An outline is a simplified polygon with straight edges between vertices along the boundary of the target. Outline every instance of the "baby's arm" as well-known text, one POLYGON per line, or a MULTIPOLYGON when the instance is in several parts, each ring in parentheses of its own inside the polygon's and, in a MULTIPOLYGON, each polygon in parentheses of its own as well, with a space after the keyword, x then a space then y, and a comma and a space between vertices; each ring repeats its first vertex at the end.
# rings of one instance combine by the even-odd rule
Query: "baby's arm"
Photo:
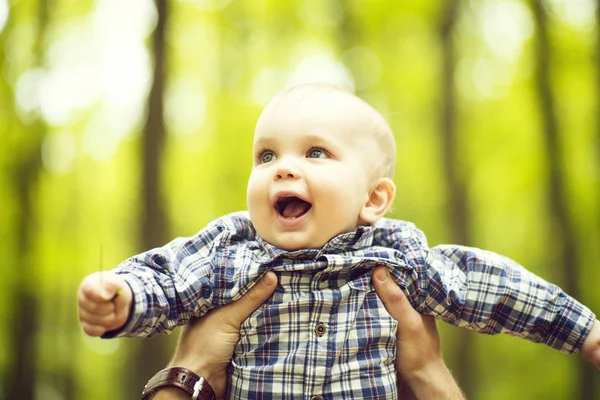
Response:
POLYGON ((208 311, 212 304, 213 288, 212 282, 213 272, 212 252, 198 244, 207 238, 201 233, 191 238, 178 238, 162 247, 153 249, 125 260, 112 270, 131 289, 132 299, 129 318, 119 329, 109 331, 102 337, 109 338, 125 336, 129 337, 149 337, 162 333, 170 333, 178 326, 185 324, 190 318, 201 316, 208 311))
MULTIPOLYGON (((128 291, 129 297, 128 308, 123 312, 127 314, 124 322, 120 313, 118 323, 114 321, 110 324, 106 324, 104 338, 121 337, 149 337, 162 333, 170 333, 178 326, 185 325, 191 318, 203 316, 214 305, 219 306, 226 303, 235 295, 242 296, 234 284, 225 287, 223 282, 231 283, 236 267, 229 261, 235 258, 238 245, 232 238, 238 230, 244 232, 245 226, 243 216, 235 216, 214 220, 206 227, 192 237, 178 238, 161 247, 153 249, 125 260, 111 271, 128 291), (222 249, 228 249, 228 257, 223 260, 222 249)), ((106 312, 109 305, 101 308, 101 312, 106 312)), ((121 300, 117 297, 113 303, 120 304, 121 300)), ((94 328, 93 333, 99 332, 103 328, 94 328)))
POLYGON ((116 274, 105 272, 97 272, 87 276, 82 282, 78 290, 78 305, 80 322, 85 333, 91 336, 100 336, 109 331, 121 328, 128 319, 132 300, 132 291, 123 278, 116 274))
POLYGON ((426 250, 426 270, 423 274, 426 278, 422 284, 426 292, 434 294, 429 299, 429 306, 439 309, 442 318, 453 324, 466 327, 485 334, 505 333, 545 344, 566 353, 575 353, 580 350, 592 327, 596 317, 591 311, 559 288, 537 276, 509 258, 481 249, 453 245, 451 246, 439 246, 426 250))
POLYGON ((600 324, 589 309, 555 285, 537 276, 509 258, 487 251, 475 248, 455 245, 441 245, 429 249, 425 235, 412 224, 400 221, 385 220, 380 226, 382 246, 400 249, 403 263, 391 271, 394 278, 405 292, 414 308, 421 313, 432 315, 454 325, 468 328, 484 334, 504 333, 545 344, 560 351, 573 354, 581 350, 584 357, 600 368, 600 324))
POLYGON ((404 290, 414 308, 420 312, 434 316, 454 325, 468 328, 484 334, 504 333, 524 338, 534 342, 540 342, 566 353, 577 353, 589 335, 596 318, 589 309, 556 286, 540 278, 509 258, 487 251, 475 248, 455 245, 441 245, 429 249, 425 235, 412 224, 390 220, 383 224, 382 244, 401 250, 406 268, 401 267, 390 271, 404 290))

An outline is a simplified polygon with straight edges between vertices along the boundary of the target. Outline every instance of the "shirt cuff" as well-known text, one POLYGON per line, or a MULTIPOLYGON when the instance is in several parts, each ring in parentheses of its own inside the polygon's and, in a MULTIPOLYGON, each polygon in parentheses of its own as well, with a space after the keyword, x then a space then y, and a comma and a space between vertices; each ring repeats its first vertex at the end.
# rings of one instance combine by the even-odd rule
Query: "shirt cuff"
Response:
POLYGON ((565 353, 571 354, 575 354, 580 350, 588 336, 596 320, 595 314, 588 308, 570 296, 567 296, 567 302, 563 314, 550 327, 550 335, 545 342, 549 346, 565 353))

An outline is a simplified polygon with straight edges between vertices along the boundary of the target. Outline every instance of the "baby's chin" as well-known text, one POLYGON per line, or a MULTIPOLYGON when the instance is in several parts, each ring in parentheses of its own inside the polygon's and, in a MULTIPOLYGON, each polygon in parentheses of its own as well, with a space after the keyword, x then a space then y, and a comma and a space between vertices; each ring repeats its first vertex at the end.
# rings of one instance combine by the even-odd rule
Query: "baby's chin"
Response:
POLYGON ((258 233, 262 239, 280 249, 287 251, 294 251, 308 249, 321 249, 332 239, 340 234, 353 231, 356 227, 347 227, 353 229, 341 229, 329 232, 321 231, 321 235, 312 234, 306 231, 279 232, 275 231, 261 232, 260 227, 256 227, 258 233))
POLYGON ((319 240, 309 240, 300 236, 304 235, 297 235, 288 233, 288 234, 277 235, 274 237, 266 237, 261 235, 265 241, 283 250, 289 251, 293 251, 307 249, 319 249, 323 247, 328 240, 317 241, 319 240))
POLYGON ((305 241, 301 241, 287 240, 280 241, 274 240, 276 241, 270 243, 283 250, 289 251, 293 251, 307 249, 319 249, 323 247, 326 242, 320 243, 322 244, 316 243, 310 243, 305 241))

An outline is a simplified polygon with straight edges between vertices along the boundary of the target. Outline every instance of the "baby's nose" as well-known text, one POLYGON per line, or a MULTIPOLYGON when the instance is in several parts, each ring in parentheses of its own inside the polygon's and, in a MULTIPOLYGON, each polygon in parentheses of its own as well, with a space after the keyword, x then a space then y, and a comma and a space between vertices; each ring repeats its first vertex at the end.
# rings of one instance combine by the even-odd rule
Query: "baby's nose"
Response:
POLYGON ((279 179, 286 178, 293 178, 295 177, 293 173, 289 172, 285 173, 281 173, 277 174, 277 178, 279 179))
POLYGON ((301 176, 298 167, 289 162, 281 162, 275 172, 274 180, 287 179, 297 179, 301 176))

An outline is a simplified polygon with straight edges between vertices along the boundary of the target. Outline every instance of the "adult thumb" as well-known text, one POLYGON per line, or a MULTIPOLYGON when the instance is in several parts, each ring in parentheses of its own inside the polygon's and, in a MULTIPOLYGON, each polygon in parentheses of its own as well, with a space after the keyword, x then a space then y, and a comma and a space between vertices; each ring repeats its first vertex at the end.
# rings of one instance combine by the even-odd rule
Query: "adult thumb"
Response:
POLYGON ((372 282, 379 297, 388 312, 394 319, 399 320, 404 319, 408 314, 417 313, 410 304, 406 296, 400 288, 394 281, 385 267, 379 266, 375 270, 372 276, 372 282))
POLYGON ((262 279, 256 284, 245 294, 238 300, 226 306, 221 308, 224 319, 229 321, 237 327, 241 326, 242 322, 248 318, 250 314, 266 301, 273 293, 277 285, 277 275, 273 272, 269 271, 263 275, 262 279))

